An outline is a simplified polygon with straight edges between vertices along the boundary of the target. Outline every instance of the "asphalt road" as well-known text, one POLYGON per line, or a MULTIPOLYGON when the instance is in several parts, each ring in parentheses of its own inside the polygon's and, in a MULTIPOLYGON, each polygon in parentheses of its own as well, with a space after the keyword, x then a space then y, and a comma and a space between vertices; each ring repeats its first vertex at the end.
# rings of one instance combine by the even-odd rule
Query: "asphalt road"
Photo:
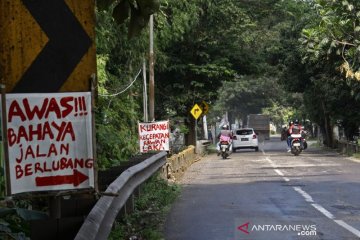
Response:
POLYGON ((228 158, 224 160, 214 154, 209 155, 192 165, 185 174, 181 182, 183 186, 182 193, 171 209, 164 228, 166 240, 231 240, 235 239, 268 240, 304 239, 317 240, 347 240, 360 239, 360 161, 340 155, 333 151, 323 151, 315 147, 311 146, 299 156, 294 156, 286 151, 286 143, 276 138, 261 143, 259 153, 252 150, 239 150, 228 158))

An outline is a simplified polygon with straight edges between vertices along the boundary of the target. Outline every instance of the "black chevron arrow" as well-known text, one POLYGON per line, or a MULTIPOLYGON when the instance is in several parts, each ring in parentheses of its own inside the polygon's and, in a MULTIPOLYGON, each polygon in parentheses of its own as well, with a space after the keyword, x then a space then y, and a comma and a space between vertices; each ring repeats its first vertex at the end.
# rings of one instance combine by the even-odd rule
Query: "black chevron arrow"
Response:
POLYGON ((42 92, 57 92, 65 82, 81 59, 88 50, 93 42, 84 30, 79 22, 67 5, 63 0, 22 0, 23 3, 45 33, 49 39, 45 46, 21 78, 13 90, 13 92, 19 93, 42 92))

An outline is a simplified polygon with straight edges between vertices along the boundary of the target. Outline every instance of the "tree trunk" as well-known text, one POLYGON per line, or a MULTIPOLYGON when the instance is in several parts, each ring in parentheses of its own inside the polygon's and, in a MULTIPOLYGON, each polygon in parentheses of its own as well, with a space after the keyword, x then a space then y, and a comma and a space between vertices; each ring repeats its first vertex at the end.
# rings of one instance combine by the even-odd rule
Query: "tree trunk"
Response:
POLYGON ((188 119, 185 121, 186 125, 189 130, 188 134, 185 135, 185 145, 187 146, 192 145, 196 146, 195 135, 195 119, 192 117, 189 118, 191 119, 188 119))
POLYGON ((332 127, 330 123, 330 118, 329 114, 326 113, 325 105, 323 101, 322 100, 322 105, 324 117, 324 128, 325 132, 324 133, 325 135, 324 144, 332 148, 333 146, 333 134, 332 127))

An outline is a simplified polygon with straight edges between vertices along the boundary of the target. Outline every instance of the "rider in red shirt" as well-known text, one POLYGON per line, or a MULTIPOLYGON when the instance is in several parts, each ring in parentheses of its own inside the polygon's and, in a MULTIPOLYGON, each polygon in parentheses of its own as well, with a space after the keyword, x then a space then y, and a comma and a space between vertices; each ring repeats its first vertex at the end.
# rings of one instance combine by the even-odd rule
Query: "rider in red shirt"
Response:
MULTIPOLYGON (((288 131, 288 145, 290 149, 291 145, 291 140, 292 142, 291 134, 301 134, 303 130, 301 125, 297 119, 296 119, 290 127, 288 131)), ((302 148, 303 146, 303 140, 302 138, 301 142, 302 148)), ((290 151, 289 149, 288 151, 290 151)))
POLYGON ((289 129, 289 135, 294 134, 301 134, 302 128, 302 127, 298 120, 296 120, 295 119, 294 124, 291 125, 289 129))

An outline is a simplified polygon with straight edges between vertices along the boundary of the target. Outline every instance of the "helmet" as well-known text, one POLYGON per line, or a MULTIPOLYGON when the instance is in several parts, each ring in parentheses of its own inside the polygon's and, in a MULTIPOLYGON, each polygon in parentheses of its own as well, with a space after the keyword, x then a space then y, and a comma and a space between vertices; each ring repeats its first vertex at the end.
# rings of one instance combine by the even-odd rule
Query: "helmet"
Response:
POLYGON ((222 126, 223 131, 224 130, 227 130, 228 128, 228 124, 227 126, 226 124, 222 126))
POLYGON ((294 122, 294 124, 299 124, 299 120, 297 119, 295 119, 294 122))
POLYGON ((293 125, 294 123, 295 122, 291 121, 289 122, 289 126, 293 125))

